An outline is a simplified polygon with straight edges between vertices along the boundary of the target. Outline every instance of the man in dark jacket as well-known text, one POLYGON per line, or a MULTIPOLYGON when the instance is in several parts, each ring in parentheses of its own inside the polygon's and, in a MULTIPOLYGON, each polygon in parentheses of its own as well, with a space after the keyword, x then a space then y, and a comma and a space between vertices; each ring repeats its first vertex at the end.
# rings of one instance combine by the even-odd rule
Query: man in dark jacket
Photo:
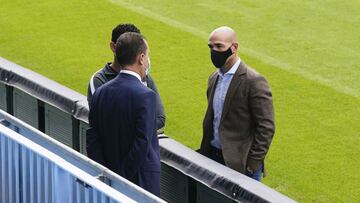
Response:
POLYGON ((121 35, 118 39, 116 45, 116 57, 119 63, 122 68, 118 76, 98 89, 95 93, 92 99, 89 117, 89 121, 90 127, 87 131, 87 153, 90 158, 107 167, 127 179, 152 193, 159 196, 160 190, 160 165, 159 144, 156 133, 156 116, 155 112, 156 104, 156 93, 144 85, 142 81, 146 76, 146 72, 150 67, 149 49, 146 41, 141 34, 131 32, 121 35))
POLYGON ((209 38, 208 45, 210 49, 211 59, 214 65, 218 70, 210 76, 207 89, 208 107, 203 123, 203 137, 201 145, 200 152, 216 161, 250 177, 259 181, 264 170, 264 160, 270 146, 275 130, 272 94, 266 79, 258 73, 249 67, 241 60, 237 54, 239 44, 238 44, 235 31, 228 27, 219 27, 212 32, 209 38))
MULTIPOLYGON (((106 63, 104 67, 92 75, 88 85, 87 98, 89 106, 90 108, 91 101, 95 90, 104 84, 113 79, 117 76, 121 68, 115 56, 115 47, 116 41, 120 35, 125 33, 130 32, 140 33, 140 31, 135 25, 131 24, 120 24, 112 30, 112 35, 110 44, 110 48, 114 54, 114 58, 113 62, 106 63)), ((157 127, 158 133, 163 133, 163 129, 165 126, 165 114, 163 105, 157 88, 154 81, 148 73, 143 82, 148 87, 153 90, 156 94, 156 107, 157 127)))

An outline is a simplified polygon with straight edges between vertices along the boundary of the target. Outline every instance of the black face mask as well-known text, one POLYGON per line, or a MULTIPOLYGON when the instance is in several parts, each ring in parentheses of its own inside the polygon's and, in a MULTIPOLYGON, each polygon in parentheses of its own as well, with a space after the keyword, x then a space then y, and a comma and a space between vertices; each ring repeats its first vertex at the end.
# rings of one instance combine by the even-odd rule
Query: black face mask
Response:
POLYGON ((230 46, 226 51, 222 52, 216 51, 212 49, 211 48, 210 54, 211 52, 211 59, 214 66, 218 68, 222 68, 222 67, 225 63, 228 58, 229 57, 233 54, 230 46))

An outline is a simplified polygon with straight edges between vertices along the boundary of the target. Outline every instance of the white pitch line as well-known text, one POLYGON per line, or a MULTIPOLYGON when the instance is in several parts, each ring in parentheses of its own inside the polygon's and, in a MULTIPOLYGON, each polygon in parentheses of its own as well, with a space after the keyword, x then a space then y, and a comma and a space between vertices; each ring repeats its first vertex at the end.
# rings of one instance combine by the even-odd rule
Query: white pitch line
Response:
MULTIPOLYGON (((337 91, 338 92, 343 93, 356 98, 360 99, 360 92, 352 87, 342 84, 338 84, 331 80, 320 75, 312 73, 304 68, 291 66, 290 64, 281 61, 275 58, 268 55, 243 46, 240 48, 242 52, 263 62, 279 68, 301 76, 307 79, 329 87, 337 91)), ((111 2, 139 14, 164 23, 168 25, 189 33, 201 38, 207 40, 209 33, 203 31, 192 26, 190 26, 179 21, 163 16, 158 13, 153 12, 139 5, 134 5, 130 3, 125 2, 121 0, 108 0, 111 2)))

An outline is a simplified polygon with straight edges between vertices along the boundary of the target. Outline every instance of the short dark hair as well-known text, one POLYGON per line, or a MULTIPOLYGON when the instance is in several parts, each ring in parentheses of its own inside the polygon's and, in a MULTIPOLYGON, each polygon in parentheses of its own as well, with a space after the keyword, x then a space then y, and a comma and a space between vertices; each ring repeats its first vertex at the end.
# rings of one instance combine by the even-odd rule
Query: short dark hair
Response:
POLYGON ((117 60, 122 67, 134 64, 138 55, 142 53, 145 53, 147 49, 147 46, 145 42, 145 38, 141 34, 132 32, 122 34, 117 40, 116 43, 116 50, 115 52, 117 60))
POLYGON ((120 24, 115 27, 112 31, 112 39, 111 39, 113 43, 117 43, 116 42, 120 35, 125 34, 123 33, 131 32, 140 33, 140 31, 134 24, 130 24, 128 23, 126 24, 120 24))

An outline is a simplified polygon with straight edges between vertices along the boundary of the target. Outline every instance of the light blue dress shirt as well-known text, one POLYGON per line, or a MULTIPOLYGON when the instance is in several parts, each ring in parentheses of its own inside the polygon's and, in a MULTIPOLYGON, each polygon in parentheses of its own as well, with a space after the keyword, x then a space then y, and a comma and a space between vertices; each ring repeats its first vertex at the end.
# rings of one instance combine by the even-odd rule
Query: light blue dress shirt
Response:
POLYGON ((223 107, 226 95, 231 81, 240 64, 241 60, 240 58, 232 67, 229 71, 224 74, 222 72, 220 68, 218 71, 218 79, 217 81, 213 99, 213 108, 214 112, 213 127, 213 140, 211 141, 211 145, 216 148, 221 149, 221 144, 220 139, 219 128, 222 114, 223 110, 223 107))

